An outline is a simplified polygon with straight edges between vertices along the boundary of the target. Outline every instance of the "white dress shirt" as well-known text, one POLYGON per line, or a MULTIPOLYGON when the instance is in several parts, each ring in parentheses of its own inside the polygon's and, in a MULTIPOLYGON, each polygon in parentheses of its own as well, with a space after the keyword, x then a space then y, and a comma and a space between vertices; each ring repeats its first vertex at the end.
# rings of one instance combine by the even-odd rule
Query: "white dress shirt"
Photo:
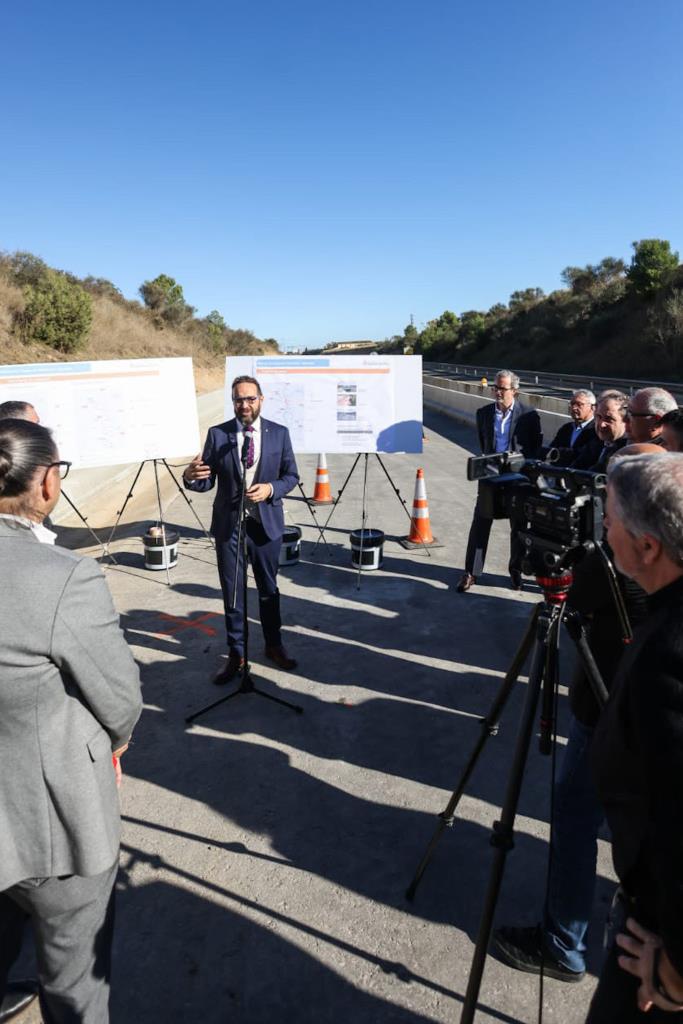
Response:
POLYGON ((511 417, 514 406, 514 400, 512 404, 507 410, 501 411, 496 404, 494 423, 494 448, 496 453, 505 452, 510 450, 510 437, 511 417))

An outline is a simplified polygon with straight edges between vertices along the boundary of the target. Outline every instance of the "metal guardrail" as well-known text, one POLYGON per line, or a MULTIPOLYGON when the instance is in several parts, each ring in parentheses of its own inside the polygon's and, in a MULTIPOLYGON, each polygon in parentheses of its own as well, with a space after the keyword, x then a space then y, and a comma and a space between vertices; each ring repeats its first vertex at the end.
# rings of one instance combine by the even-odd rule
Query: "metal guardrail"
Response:
MULTIPOLYGON (((551 387, 561 391, 565 390, 569 392, 584 387, 597 393, 611 387, 631 394, 644 387, 661 387, 673 394, 679 404, 683 404, 683 386, 679 383, 644 380, 631 380, 598 376, 584 376, 572 374, 558 374, 528 370, 514 370, 520 377, 522 386, 551 387)), ((453 363, 435 363, 423 361, 423 370, 434 373, 449 373, 462 377, 477 380, 484 376, 491 382, 500 367, 475 366, 453 363)))

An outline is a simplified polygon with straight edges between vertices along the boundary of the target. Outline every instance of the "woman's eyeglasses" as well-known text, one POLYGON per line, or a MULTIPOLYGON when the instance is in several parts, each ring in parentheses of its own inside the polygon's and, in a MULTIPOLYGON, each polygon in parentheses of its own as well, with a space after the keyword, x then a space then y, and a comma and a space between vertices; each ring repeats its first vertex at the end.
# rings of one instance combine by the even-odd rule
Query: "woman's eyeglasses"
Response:
POLYGON ((56 461, 47 465, 46 469, 46 473, 42 480, 44 482, 51 468, 57 467, 60 479, 63 480, 67 477, 72 464, 70 461, 56 461))

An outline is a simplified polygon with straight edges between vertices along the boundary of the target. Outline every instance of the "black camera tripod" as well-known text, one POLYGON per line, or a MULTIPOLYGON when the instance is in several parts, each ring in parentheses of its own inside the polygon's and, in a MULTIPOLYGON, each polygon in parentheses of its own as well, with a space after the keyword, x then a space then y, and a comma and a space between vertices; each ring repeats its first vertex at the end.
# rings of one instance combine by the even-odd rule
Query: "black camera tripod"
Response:
MULTIPOLYGON (((543 600, 534 608, 522 640, 488 713, 481 721, 481 734, 447 806, 439 816, 439 822, 406 893, 407 899, 412 900, 444 829, 453 825, 457 806, 488 738, 497 734, 501 714, 528 656, 532 654, 527 692, 500 820, 494 823, 490 842, 495 850, 460 1022, 469 1024, 473 1022, 497 902, 507 855, 514 845, 514 823, 539 700, 541 704, 539 747, 542 753, 549 754, 552 750, 559 675, 559 646, 560 628, 563 623, 575 645, 584 670, 600 707, 607 701, 607 692, 589 646, 582 617, 565 604, 573 578, 571 569, 559 569, 536 578, 543 592, 543 600)), ((628 619, 612 568, 602 548, 597 545, 606 568, 621 620, 625 641, 631 637, 628 619)))

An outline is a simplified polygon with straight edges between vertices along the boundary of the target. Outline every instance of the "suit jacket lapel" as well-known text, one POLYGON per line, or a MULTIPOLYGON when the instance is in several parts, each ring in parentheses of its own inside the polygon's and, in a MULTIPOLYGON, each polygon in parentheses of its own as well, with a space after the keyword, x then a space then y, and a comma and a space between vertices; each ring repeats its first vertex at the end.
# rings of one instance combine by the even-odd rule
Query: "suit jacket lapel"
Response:
POLYGON ((516 451, 514 433, 516 424, 523 411, 519 402, 516 398, 515 400, 510 419, 510 424, 508 448, 511 451, 516 451))
POLYGON ((489 451, 491 453, 495 453, 495 425, 496 405, 494 401, 488 408, 488 418, 487 427, 489 451))
POLYGON ((255 477, 255 482, 261 482, 261 470, 263 465, 264 457, 270 452, 270 439, 268 422, 261 419, 261 441, 259 462, 257 467, 257 471, 255 477))

